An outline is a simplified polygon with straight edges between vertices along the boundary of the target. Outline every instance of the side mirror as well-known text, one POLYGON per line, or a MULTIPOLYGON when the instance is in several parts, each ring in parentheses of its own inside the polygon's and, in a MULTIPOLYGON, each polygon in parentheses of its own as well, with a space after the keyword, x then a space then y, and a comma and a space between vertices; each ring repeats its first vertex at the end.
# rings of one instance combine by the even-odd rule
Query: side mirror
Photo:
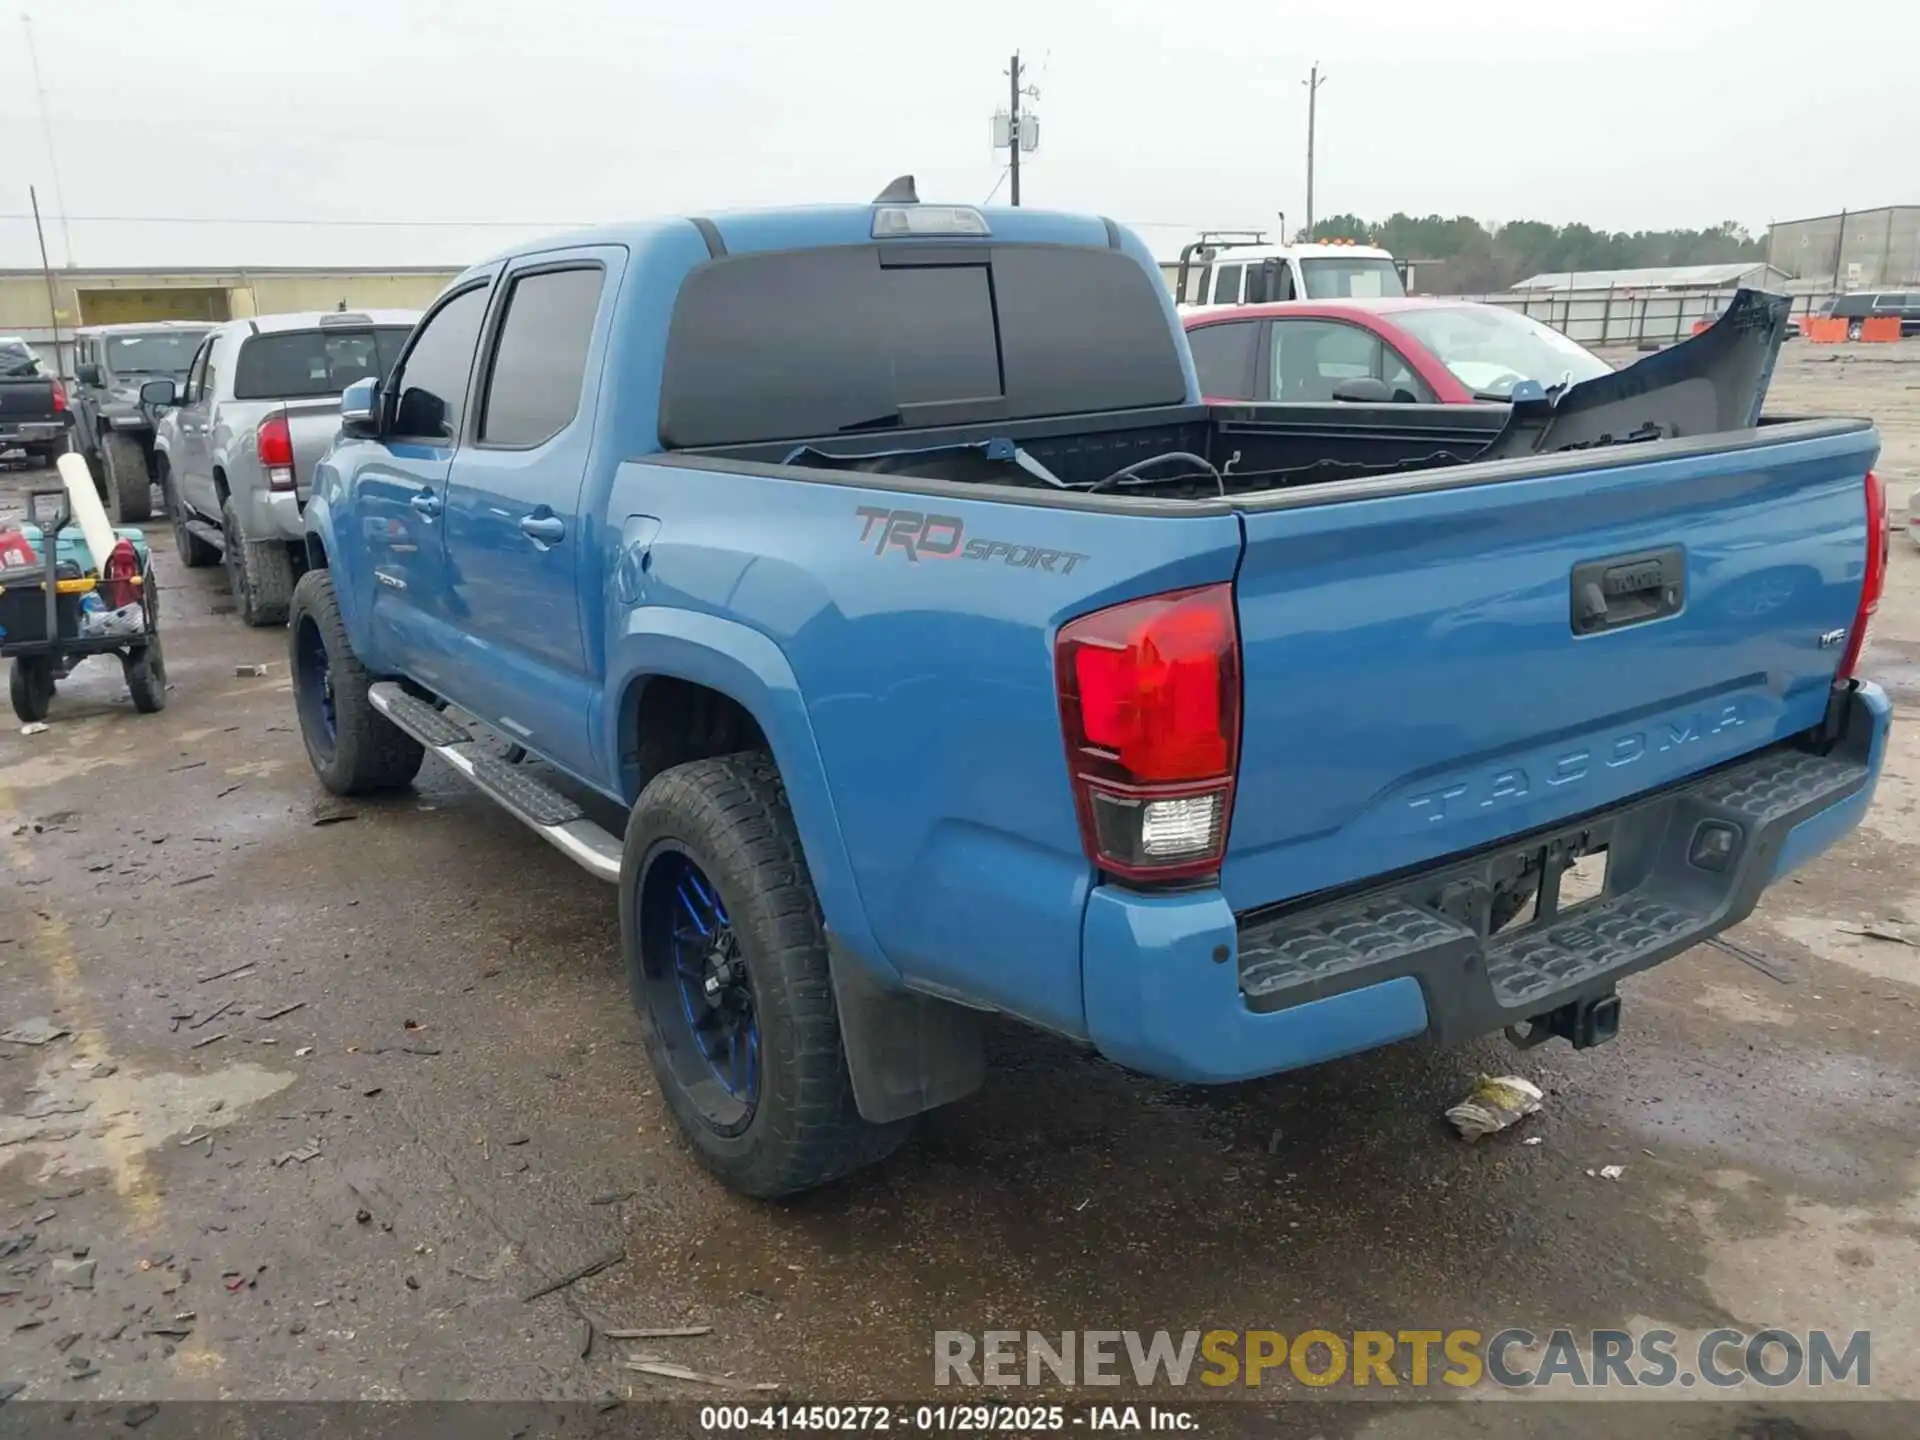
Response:
POLYGON ((346 387, 341 396, 340 410, 343 433, 371 439, 378 434, 379 381, 371 376, 357 381, 346 387))
POLYGON ((1354 377, 1339 382, 1331 393, 1334 401, 1361 403, 1392 403, 1395 391, 1383 380, 1372 377, 1354 377))
POLYGON ((101 373, 97 364, 89 363, 81 363, 76 366, 75 377, 81 385, 93 388, 101 388, 103 384, 101 373))
POLYGON ((178 390, 174 381, 166 378, 145 381, 140 387, 139 398, 142 405, 162 409, 174 406, 178 403, 178 390))

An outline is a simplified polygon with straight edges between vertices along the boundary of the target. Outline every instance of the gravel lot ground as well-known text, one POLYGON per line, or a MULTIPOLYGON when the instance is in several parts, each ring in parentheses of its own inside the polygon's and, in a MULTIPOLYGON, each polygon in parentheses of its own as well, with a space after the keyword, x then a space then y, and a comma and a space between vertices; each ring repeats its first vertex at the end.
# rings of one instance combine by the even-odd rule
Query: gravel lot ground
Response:
MULTIPOLYGON (((392 802, 340 804, 317 788, 293 724, 282 632, 241 629, 215 572, 185 572, 156 530, 172 697, 162 716, 135 717, 114 670, 92 664, 64 685, 47 733, 0 732, 0 1028, 44 1016, 72 1033, 42 1046, 0 1044, 0 1373, 42 1399, 712 1397, 617 1368, 635 1348, 812 1398, 926 1395, 934 1329, 1603 1327, 1609 1325, 1872 1328, 1876 1392, 1920 1400, 1920 950, 1843 929, 1867 920, 1920 925, 1920 555, 1899 535, 1872 667, 1903 712, 1876 807, 1855 836, 1767 899, 1735 938, 1771 960, 1779 979, 1705 947, 1628 984, 1624 1034, 1598 1051, 1398 1048, 1296 1076, 1216 1093, 1153 1084, 1025 1031, 997 1032, 988 1090, 928 1120, 908 1150, 878 1172, 781 1206, 737 1200, 706 1179, 678 1143, 646 1068, 618 966, 613 896, 430 761, 415 792, 392 802), (1547 1087, 1537 1146, 1459 1143, 1438 1117, 1482 1073, 1511 1069, 1547 1087), (709 1324, 707 1336, 579 1350, 583 1320, 603 1328, 709 1324), (616 1250, 625 1258, 580 1283, 529 1303, 523 1294, 616 1250), (89 1289, 52 1273, 79 1248, 93 1267, 89 1289)), ((1886 433, 1885 471, 1905 495, 1920 476, 1920 347, 1794 347, 1783 360, 1775 410, 1873 414, 1886 433)), ((1516 1406, 1350 1406, 1314 1416, 1318 1434, 1505 1434, 1516 1406)), ((1612 1433, 1617 1406, 1560 1411, 1559 1433, 1612 1433)), ((0 481, 0 515, 36 476, 0 481)), ((1847 1433, 1883 1433, 1863 1406, 1847 1433)))

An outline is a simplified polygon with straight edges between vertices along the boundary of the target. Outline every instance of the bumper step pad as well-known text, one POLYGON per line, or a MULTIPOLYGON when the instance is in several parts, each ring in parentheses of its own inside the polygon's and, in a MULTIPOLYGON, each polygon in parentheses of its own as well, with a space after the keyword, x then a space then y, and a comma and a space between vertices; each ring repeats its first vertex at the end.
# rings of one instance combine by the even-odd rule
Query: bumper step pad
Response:
POLYGON ((1435 1035, 1446 1043, 1497 1030, 1608 990, 1617 979, 1677 954, 1743 919, 1772 875, 1777 849, 1792 826, 1860 789, 1870 777, 1867 765, 1842 753, 1820 755, 1782 746, 1686 784, 1470 857, 1446 860, 1378 887, 1243 920, 1238 937, 1240 989, 1250 1010, 1273 1011, 1403 976, 1419 978, 1435 1035), (1608 851, 1607 889, 1589 902, 1564 907, 1559 899, 1560 874, 1576 857, 1608 851), (1493 894, 1526 875, 1538 893, 1539 916, 1531 923, 1490 934, 1493 894), (1697 864, 1691 856, 1704 826, 1732 836, 1725 858, 1697 864))

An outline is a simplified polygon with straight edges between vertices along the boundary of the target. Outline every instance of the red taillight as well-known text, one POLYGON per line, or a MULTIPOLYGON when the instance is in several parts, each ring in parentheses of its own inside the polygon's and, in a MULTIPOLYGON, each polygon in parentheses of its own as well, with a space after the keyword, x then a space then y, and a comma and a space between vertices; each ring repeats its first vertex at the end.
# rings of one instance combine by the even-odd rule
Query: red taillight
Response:
POLYGON ((288 421, 284 415, 275 415, 262 422, 258 428, 256 438, 258 459, 266 473, 270 491, 289 491, 295 488, 293 449, 288 421))
POLYGON ((1223 584, 1135 599, 1063 625, 1056 640, 1056 680, 1078 817, 1087 854, 1097 866, 1124 879, 1179 879, 1217 870, 1224 850, 1237 763, 1240 722, 1240 661, 1231 585, 1223 584))
POLYGON ((138 558, 132 543, 125 539, 118 539, 114 546, 101 573, 99 589, 103 602, 109 610, 141 602, 141 576, 138 558))
POLYGON ((52 405, 53 412, 57 414, 65 412, 68 408, 68 399, 62 383, 58 378, 51 381, 52 405))
POLYGON ((1887 493, 1884 482, 1874 471, 1868 471, 1865 478, 1867 548, 1861 596, 1836 675, 1838 681, 1853 677, 1870 640, 1871 625, 1884 591, 1890 558, 1887 493))

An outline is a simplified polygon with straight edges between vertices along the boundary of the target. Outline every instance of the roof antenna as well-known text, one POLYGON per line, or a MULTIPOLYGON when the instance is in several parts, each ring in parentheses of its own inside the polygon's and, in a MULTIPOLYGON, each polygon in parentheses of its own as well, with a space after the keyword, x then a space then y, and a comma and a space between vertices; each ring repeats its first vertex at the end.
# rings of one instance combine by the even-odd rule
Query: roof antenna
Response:
POLYGON ((913 175, 901 175, 890 182, 872 203, 877 205, 886 204, 920 204, 913 175))

